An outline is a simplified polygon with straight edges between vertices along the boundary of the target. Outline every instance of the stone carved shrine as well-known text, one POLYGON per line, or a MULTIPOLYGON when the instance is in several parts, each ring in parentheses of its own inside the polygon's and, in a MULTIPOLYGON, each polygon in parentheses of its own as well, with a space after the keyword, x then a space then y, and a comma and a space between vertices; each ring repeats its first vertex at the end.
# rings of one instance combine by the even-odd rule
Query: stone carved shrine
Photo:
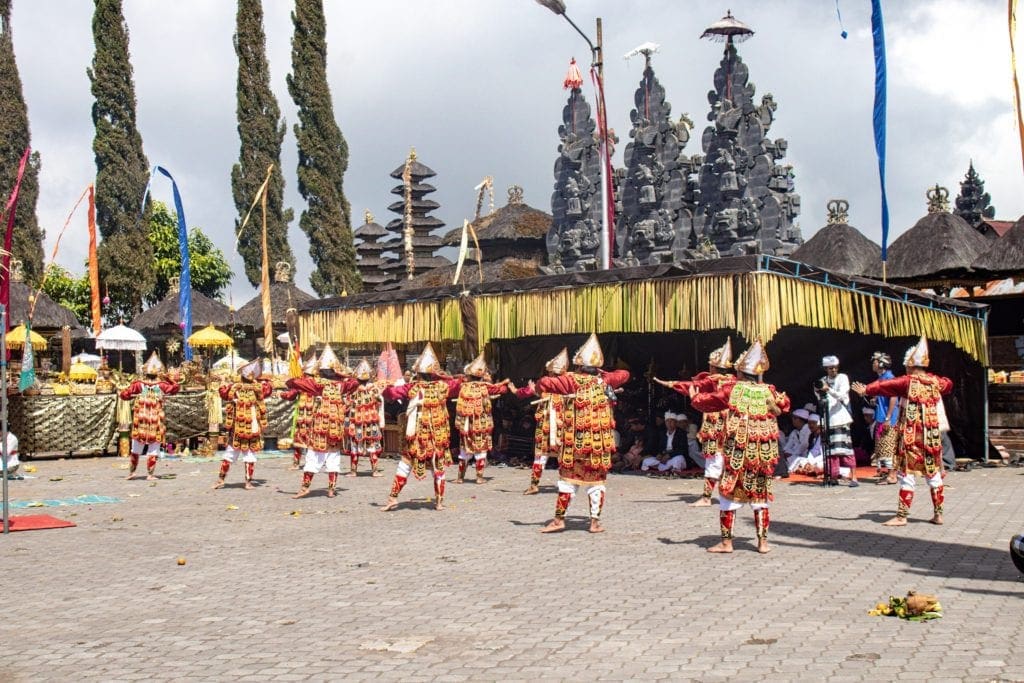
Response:
MULTIPOLYGON (((973 167, 973 161, 971 161, 965 178, 960 184, 960 192, 955 200, 955 208, 954 212, 982 234, 986 234, 984 222, 995 217, 995 208, 991 204, 990 194, 984 191, 984 182, 973 167)), ((995 234, 989 233, 992 237, 995 234)))

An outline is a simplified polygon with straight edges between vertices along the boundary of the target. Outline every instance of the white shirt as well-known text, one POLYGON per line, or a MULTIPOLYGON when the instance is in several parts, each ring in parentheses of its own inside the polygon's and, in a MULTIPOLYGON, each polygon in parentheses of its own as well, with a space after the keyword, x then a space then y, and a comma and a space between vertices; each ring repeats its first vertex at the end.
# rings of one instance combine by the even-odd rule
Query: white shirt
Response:
POLYGON ((806 423, 801 428, 792 430, 788 436, 782 451, 788 456, 803 457, 807 452, 809 447, 810 435, 810 429, 806 423))
POLYGON ((829 427, 839 427, 851 424, 853 420, 849 407, 850 382, 848 376, 843 373, 837 373, 828 389, 829 427))
POLYGON ((19 446, 17 437, 12 433, 8 431, 7 438, 7 450, 8 454, 7 461, 8 468, 12 468, 20 463, 18 456, 18 452, 19 446))

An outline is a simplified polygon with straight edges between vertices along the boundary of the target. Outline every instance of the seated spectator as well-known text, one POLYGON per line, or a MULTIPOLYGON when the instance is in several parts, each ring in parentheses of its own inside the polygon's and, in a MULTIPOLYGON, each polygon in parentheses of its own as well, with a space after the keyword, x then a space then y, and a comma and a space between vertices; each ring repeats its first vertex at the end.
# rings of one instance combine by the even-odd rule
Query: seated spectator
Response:
POLYGON ((794 459, 790 465, 790 473, 798 473, 813 476, 822 475, 824 468, 824 463, 822 447, 822 433, 820 418, 817 414, 809 414, 807 420, 807 426, 809 430, 809 445, 805 455, 799 458, 794 459))
POLYGON ((782 454, 785 458, 789 473, 796 471, 797 463, 803 464, 806 459, 807 452, 810 446, 811 431, 807 423, 810 415, 806 409, 800 408, 793 411, 790 417, 793 426, 782 447, 782 454))
POLYGON ((680 415, 678 431, 683 431, 685 424, 686 438, 686 450, 682 453, 678 453, 670 457, 658 467, 659 472, 680 476, 684 471, 696 469, 702 471, 702 465, 698 464, 703 460, 701 447, 696 437, 697 431, 696 425, 688 424, 688 418, 684 415, 680 415))

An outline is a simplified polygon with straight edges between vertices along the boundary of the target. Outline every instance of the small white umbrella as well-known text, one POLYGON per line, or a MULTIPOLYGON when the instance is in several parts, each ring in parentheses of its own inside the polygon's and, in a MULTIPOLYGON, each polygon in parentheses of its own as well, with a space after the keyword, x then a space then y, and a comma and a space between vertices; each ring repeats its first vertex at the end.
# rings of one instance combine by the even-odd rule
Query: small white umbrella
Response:
POLYGON ((213 363, 212 369, 221 370, 225 369, 233 371, 240 368, 249 362, 249 361, 237 354, 237 352, 233 350, 226 355, 213 363))
POLYGON ((71 358, 72 364, 77 363, 82 363, 98 370, 102 361, 102 356, 86 353, 81 353, 71 358))
POLYGON ((96 349, 126 351, 145 351, 147 344, 143 335, 135 330, 122 324, 103 330, 96 338, 96 349))

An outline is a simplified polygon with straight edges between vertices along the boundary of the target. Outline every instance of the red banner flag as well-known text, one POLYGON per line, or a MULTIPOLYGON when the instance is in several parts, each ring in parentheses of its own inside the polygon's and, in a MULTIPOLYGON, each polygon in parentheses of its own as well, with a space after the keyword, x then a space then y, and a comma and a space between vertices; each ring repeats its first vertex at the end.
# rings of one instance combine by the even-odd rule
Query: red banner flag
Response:
MULTIPOLYGON (((0 303, 9 312, 10 296, 10 268, 12 241, 17 201, 27 161, 31 152, 31 147, 26 147, 19 163, 15 184, 8 199, 4 215, 8 219, 4 239, 2 258, 0 262, 0 303)), ((7 315, 7 325, 10 326, 10 319, 7 315)))
POLYGON ((97 252, 96 216, 94 192, 94 186, 90 185, 88 189, 89 194, 88 227, 89 240, 88 245, 88 267, 90 286, 90 303, 93 332, 97 335, 101 332, 102 326, 100 300, 100 287, 97 252))

